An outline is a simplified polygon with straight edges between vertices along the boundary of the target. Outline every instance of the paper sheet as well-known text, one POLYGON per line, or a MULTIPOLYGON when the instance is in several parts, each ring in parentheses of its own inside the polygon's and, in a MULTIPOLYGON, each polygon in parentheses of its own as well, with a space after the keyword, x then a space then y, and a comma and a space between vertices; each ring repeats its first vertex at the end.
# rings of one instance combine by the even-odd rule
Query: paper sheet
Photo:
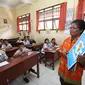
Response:
POLYGON ((9 64, 9 62, 5 61, 4 61, 0 63, 0 67, 4 66, 5 65, 9 64))

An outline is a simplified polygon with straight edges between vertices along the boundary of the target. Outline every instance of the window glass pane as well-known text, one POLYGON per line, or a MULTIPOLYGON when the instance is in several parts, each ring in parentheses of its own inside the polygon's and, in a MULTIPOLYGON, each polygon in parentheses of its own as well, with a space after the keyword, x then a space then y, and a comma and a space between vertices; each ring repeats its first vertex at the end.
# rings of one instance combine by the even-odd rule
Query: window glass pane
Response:
POLYGON ((59 18, 60 14, 60 7, 56 6, 53 8, 53 17, 55 18, 59 18))
POLYGON ((21 18, 20 16, 19 18, 21 18))
POLYGON ((48 19, 52 19, 52 6, 51 8, 45 9, 45 20, 48 19))
POLYGON ((85 14, 84 16, 84 22, 85 20, 85 14))
POLYGON ((26 24, 27 28, 26 30, 30 29, 29 28, 29 24, 26 24))
POLYGON ((25 23, 23 26, 23 30, 26 30, 26 26, 27 27, 25 23))
POLYGON ((24 30, 22 28, 22 25, 19 25, 20 30, 24 30))
POLYGON ((29 16, 29 14, 25 15, 28 16, 29 16))
POLYGON ((45 29, 52 29, 52 21, 46 21, 45 24, 45 29))
POLYGON ((41 11, 40 12, 40 16, 39 21, 42 20, 44 20, 44 10, 43 10, 41 11))
POLYGON ((25 21, 23 22, 21 23, 24 24, 27 22, 25 21))
POLYGON ((45 29, 44 28, 44 22, 39 22, 39 30, 45 29))
POLYGON ((25 17, 25 15, 21 16, 24 17, 25 17))
POLYGON ((28 21, 25 22, 28 23, 28 21))
POLYGON ((54 29, 58 29, 59 25, 59 20, 54 20, 54 21, 53 25, 54 29))
POLYGON ((22 24, 22 22, 19 22, 19 24, 22 24))
POLYGON ((27 21, 28 16, 27 18, 26 15, 23 19, 23 21, 27 21))
POLYGON ((85 10, 84 12, 84 22, 85 20, 85 10))

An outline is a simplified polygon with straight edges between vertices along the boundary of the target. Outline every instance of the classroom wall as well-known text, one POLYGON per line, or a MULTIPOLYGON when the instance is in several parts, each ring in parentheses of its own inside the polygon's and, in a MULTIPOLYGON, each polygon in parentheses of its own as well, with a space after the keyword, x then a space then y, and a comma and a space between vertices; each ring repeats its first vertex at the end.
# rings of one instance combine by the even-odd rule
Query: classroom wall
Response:
POLYGON ((8 8, 0 8, 0 38, 6 39, 5 38, 7 39, 12 38, 14 38, 18 36, 16 26, 16 21, 15 14, 15 10, 11 10, 8 8), (7 19, 7 22, 6 25, 3 21, 3 19, 7 19))
POLYGON ((17 33, 17 21, 16 23, 17 16, 24 15, 22 14, 30 13, 31 15, 31 33, 29 34, 31 38, 33 38, 38 42, 36 43, 41 43, 43 42, 45 38, 49 38, 51 41, 51 38, 54 38, 52 37, 56 38, 57 41, 59 45, 60 45, 67 36, 70 36, 66 34, 65 35, 64 31, 57 32, 55 31, 51 31, 48 33, 45 31, 41 31, 40 33, 36 32, 36 11, 40 9, 48 7, 54 5, 64 2, 68 1, 67 2, 67 8, 74 8, 74 17, 72 18, 75 18, 75 10, 76 10, 75 8, 77 4, 78 0, 37 0, 37 1, 29 5, 27 5, 19 9, 13 10, 6 8, 0 8, 0 24, 4 25, 3 20, 3 18, 6 18, 7 20, 7 24, 12 26, 9 28, 6 26, 6 28, 2 28, 2 30, 0 27, 0 38, 15 38, 19 36, 19 33, 17 33))
POLYGON ((51 31, 48 33, 45 31, 41 31, 40 33, 36 32, 36 11, 40 9, 48 7, 54 5, 64 2, 68 1, 67 2, 67 8, 73 8, 74 10, 73 9, 74 13, 74 17, 72 18, 75 18, 75 11, 76 9, 75 8, 77 4, 78 0, 39 0, 33 3, 33 4, 28 6, 28 5, 20 9, 17 9, 16 12, 16 17, 23 14, 27 13, 31 13, 31 23, 32 27, 31 25, 32 32, 31 30, 30 36, 36 40, 38 44, 39 43, 43 42, 45 38, 49 38, 51 41, 51 38, 54 38, 52 37, 56 38, 57 41, 59 45, 62 43, 65 38, 69 36, 70 35, 65 34, 64 31, 57 32, 55 31, 51 31))

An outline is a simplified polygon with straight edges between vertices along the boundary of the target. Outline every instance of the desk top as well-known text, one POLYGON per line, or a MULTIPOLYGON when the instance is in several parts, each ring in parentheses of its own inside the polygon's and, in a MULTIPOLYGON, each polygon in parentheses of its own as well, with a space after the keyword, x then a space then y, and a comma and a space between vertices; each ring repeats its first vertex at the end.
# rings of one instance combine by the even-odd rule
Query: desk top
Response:
POLYGON ((10 59, 8 60, 9 64, 4 66, 0 67, 0 72, 2 72, 18 64, 21 62, 25 61, 25 60, 34 56, 38 54, 37 52, 33 51, 32 54, 28 55, 21 56, 16 58, 10 59))
POLYGON ((6 52, 15 51, 13 50, 18 50, 19 47, 13 47, 8 50, 6 50, 6 52))
POLYGON ((45 50, 43 51, 48 52, 55 53, 56 51, 56 47, 52 48, 47 49, 49 50, 45 50))

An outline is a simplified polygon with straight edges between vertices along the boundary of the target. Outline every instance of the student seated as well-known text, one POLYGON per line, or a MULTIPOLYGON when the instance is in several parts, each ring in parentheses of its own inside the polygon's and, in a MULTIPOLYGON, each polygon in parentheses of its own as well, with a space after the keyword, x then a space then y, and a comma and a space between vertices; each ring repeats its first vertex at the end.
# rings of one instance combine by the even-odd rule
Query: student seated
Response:
POLYGON ((19 49, 15 52, 13 56, 16 57, 26 55, 30 50, 31 52, 31 50, 25 47, 23 43, 19 43, 19 49))
POLYGON ((3 43, 1 48, 7 50, 11 49, 12 47, 13 46, 9 43, 8 42, 6 39, 2 41, 4 42, 3 43))
POLYGON ((4 51, 2 50, 0 50, 0 62, 2 62, 8 59, 8 57, 4 51))
MULTIPOLYGON (((13 57, 17 57, 25 55, 27 55, 29 51, 32 51, 28 49, 23 45, 25 44, 21 43, 19 45, 19 49, 14 53, 13 57)), ((29 81, 26 76, 27 72, 25 72, 24 75, 23 79, 27 84, 29 81)))
POLYGON ((0 47, 1 47, 3 43, 3 39, 0 39, 0 47))
POLYGON ((47 37, 44 41, 44 44, 42 50, 41 51, 43 54, 45 50, 49 50, 50 49, 50 45, 49 40, 47 37))
POLYGON ((30 45, 30 42, 26 36, 25 35, 23 42, 25 46, 30 45))
POLYGON ((51 42, 50 43, 50 47, 54 48, 52 47, 58 47, 58 43, 57 45, 55 38, 52 38, 51 42))
POLYGON ((18 43, 22 43, 23 42, 21 38, 19 36, 17 42, 18 43))

